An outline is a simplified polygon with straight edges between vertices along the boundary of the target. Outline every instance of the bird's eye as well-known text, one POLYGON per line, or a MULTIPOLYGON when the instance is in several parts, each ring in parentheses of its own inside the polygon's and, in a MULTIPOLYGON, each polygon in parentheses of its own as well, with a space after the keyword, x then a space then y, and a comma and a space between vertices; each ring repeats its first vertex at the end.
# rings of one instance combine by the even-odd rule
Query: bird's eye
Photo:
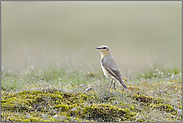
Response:
POLYGON ((103 47, 103 49, 106 49, 106 47, 103 47))

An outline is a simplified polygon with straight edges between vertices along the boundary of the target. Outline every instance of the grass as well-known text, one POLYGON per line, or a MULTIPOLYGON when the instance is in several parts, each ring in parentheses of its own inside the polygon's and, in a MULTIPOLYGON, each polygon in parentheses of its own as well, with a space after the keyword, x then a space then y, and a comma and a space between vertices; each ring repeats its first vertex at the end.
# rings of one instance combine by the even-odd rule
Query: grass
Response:
POLYGON ((182 122, 182 71, 176 68, 168 69, 156 66, 155 67, 144 70, 137 73, 132 73, 123 79, 129 90, 124 89, 120 84, 116 82, 116 90, 111 89, 111 94, 108 89, 110 81, 104 77, 101 70, 96 72, 85 72, 78 70, 68 70, 64 68, 48 67, 47 68, 27 69, 23 71, 9 70, 5 70, 1 72, 1 121, 4 122, 47 122, 70 122, 74 121, 79 122, 104 122, 102 121, 111 122, 131 121, 136 122, 157 122, 161 121, 166 122, 182 122))

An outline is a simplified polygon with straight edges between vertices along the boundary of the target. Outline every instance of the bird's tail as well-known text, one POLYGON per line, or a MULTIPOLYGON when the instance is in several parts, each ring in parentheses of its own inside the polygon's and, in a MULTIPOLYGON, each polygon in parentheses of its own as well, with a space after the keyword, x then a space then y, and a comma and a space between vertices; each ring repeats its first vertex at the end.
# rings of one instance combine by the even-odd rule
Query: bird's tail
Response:
POLYGON ((124 88, 127 89, 127 87, 124 83, 122 79, 120 80, 122 81, 119 81, 124 88))

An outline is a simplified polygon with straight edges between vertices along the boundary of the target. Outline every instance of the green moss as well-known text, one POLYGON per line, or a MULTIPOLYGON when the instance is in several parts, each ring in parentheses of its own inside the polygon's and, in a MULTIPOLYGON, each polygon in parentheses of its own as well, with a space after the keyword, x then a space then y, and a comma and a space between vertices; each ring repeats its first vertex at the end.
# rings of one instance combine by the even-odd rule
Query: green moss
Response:
POLYGON ((177 114, 177 110, 173 108, 173 106, 166 104, 160 104, 154 105, 152 104, 149 106, 157 109, 161 109, 160 110, 168 112, 174 115, 177 114))
POLYGON ((39 118, 35 117, 37 118, 33 117, 31 118, 25 119, 24 122, 42 122, 44 121, 40 118, 39 118))
POLYGON ((116 121, 116 118, 120 118, 121 121, 129 120, 131 121, 136 114, 135 112, 129 112, 129 109, 122 109, 115 106, 114 106, 107 104, 90 104, 92 105, 85 106, 82 113, 82 117, 85 118, 90 119, 88 120, 92 119, 97 121, 100 122, 104 121, 105 122, 116 121))
POLYGON ((61 104, 57 104, 59 105, 55 105, 54 108, 60 108, 62 112, 63 111, 64 112, 69 110, 70 106, 69 105, 61 104))
POLYGON ((182 106, 179 106, 180 109, 182 109, 182 106))
POLYGON ((145 122, 145 119, 138 119, 137 122, 145 122))
POLYGON ((88 98, 89 97, 85 94, 79 93, 78 94, 76 98, 80 100, 87 100, 88 98))
POLYGON ((24 116, 15 112, 7 111, 2 111, 1 114, 1 121, 6 122, 22 122, 22 119, 26 119, 26 116, 24 116))
POLYGON ((130 105, 130 110, 134 111, 133 110, 135 109, 133 105, 130 105))
POLYGON ((164 100, 161 98, 155 98, 151 96, 148 96, 135 94, 132 96, 135 100, 149 104, 153 102, 153 103, 158 104, 163 102, 164 100))
POLYGON ((138 86, 137 85, 131 86, 133 85, 128 85, 130 86, 127 86, 129 90, 134 91, 139 91, 140 90, 138 86))
POLYGON ((13 98, 10 98, 6 100, 1 100, 1 106, 3 110, 20 110, 18 111, 24 110, 28 110, 28 111, 32 109, 32 107, 31 107, 29 102, 25 99, 20 99, 15 97, 11 97, 13 98))
POLYGON ((23 91, 17 94, 20 95, 25 95, 32 94, 36 95, 44 93, 45 92, 39 91, 31 91, 25 90, 27 91, 23 91))
MULTIPOLYGON (((174 107, 168 104, 164 104, 164 100, 160 98, 154 98, 156 97, 135 94, 129 97, 129 93, 125 92, 123 98, 129 99, 133 100, 128 103, 117 100, 115 95, 110 93, 98 93, 100 94, 94 93, 90 94, 76 93, 68 93, 56 90, 44 90, 40 91, 24 91, 17 93, 9 93, 2 91, 1 107, 2 111, 1 113, 2 121, 9 122, 23 122, 21 121, 28 122, 87 122, 85 121, 92 122, 108 122, 131 121, 136 121, 141 122, 148 121, 143 118, 136 117, 137 113, 142 112, 147 110, 151 107, 152 109, 156 109, 170 113, 174 116, 178 115, 174 107), (137 102, 141 102, 146 105, 137 105, 137 102)), ((118 91, 114 93, 119 93, 118 91)))
POLYGON ((182 80, 179 81, 175 80, 170 80, 170 82, 181 83, 182 83, 182 80))
MULTIPOLYGON (((64 112, 68 115, 66 116, 71 116, 71 112, 76 115, 76 111, 75 114, 73 109, 72 111, 70 110, 77 106, 79 107, 81 106, 81 102, 85 102, 85 101, 93 99, 93 97, 85 94, 79 93, 73 94, 69 93, 65 93, 54 90, 50 91, 45 90, 43 91, 23 91, 19 93, 5 94, 7 93, 3 92, 0 94, 4 96, 3 97, 1 101, 2 111, 8 111, 6 110, 12 111, 25 112, 23 111, 40 112, 49 112, 47 113, 51 115, 55 115, 55 113, 59 111, 64 112)), ((27 119, 21 121, 30 122, 36 121, 34 122, 40 121, 40 122, 44 121, 38 118, 38 120, 35 115, 34 116, 30 118, 25 118, 27 119)), ((11 121, 12 121, 13 117, 12 117, 8 119, 11 121)), ((68 119, 64 120, 62 121, 71 121, 68 119)), ((49 119, 48 121, 56 121, 52 119, 52 120, 49 119)), ((14 121, 18 121, 16 120, 14 119, 14 121)))

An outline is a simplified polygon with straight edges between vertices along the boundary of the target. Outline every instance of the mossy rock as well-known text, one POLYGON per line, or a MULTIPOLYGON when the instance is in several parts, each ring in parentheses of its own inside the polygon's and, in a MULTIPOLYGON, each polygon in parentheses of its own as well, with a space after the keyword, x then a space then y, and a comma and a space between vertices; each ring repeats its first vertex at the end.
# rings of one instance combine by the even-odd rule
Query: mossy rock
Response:
POLYGON ((1 114, 2 120, 0 121, 7 122, 65 122, 116 122, 127 121, 131 122, 134 121, 143 122, 148 120, 144 117, 137 117, 136 113, 142 112, 150 108, 153 110, 156 109, 169 113, 173 116, 177 116, 177 110, 171 105, 167 103, 162 99, 149 96, 134 94, 132 95, 126 92, 124 98, 132 100, 129 104, 116 99, 115 94, 118 94, 118 91, 114 94, 104 92, 97 94, 91 93, 93 94, 73 93, 68 93, 57 90, 53 90, 31 91, 26 90, 24 91, 15 93, 11 93, 3 91, 1 93, 1 110, 2 110, 1 114), (138 105, 142 103, 144 105, 138 105))

